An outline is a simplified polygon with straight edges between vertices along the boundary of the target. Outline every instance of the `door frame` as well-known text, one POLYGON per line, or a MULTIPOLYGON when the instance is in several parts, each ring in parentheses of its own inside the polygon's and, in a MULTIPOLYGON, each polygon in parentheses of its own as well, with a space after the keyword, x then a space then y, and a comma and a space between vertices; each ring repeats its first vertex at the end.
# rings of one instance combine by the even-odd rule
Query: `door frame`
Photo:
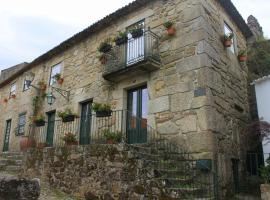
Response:
POLYGON ((91 142, 91 137, 90 133, 91 135, 92 121, 92 111, 91 111, 93 100, 91 99, 86 100, 81 102, 79 102, 80 106, 80 117, 79 132, 79 144, 82 145, 88 145, 83 143, 81 138, 82 124, 83 123, 82 120, 83 119, 82 112, 83 112, 82 108, 83 104, 89 104, 90 106, 90 114, 88 115, 89 117, 90 118, 86 120, 89 120, 89 133, 88 137, 89 136, 87 139, 89 140, 86 142, 90 144, 91 142))
POLYGON ((51 110, 53 111, 46 112, 47 118, 47 123, 46 138, 46 143, 48 143, 48 138, 49 124, 50 123, 49 120, 49 115, 54 113, 55 117, 54 115, 53 131, 52 140, 52 144, 48 144, 52 146, 53 146, 54 141, 55 129, 56 114, 56 110, 51 110))
MULTIPOLYGON (((137 95, 136 121, 135 123, 136 123, 135 133, 140 135, 142 132, 140 131, 143 131, 142 126, 142 121, 141 123, 138 119, 137 121, 137 117, 141 119, 142 119, 142 93, 143 89, 147 89, 149 95, 147 84, 145 84, 140 86, 132 88, 127 90, 127 108, 128 112, 127 114, 126 129, 126 134, 127 142, 131 144, 132 144, 135 142, 130 141, 129 136, 130 131, 132 130, 131 125, 132 110, 130 110, 130 107, 132 103, 131 100, 131 94, 135 91, 140 91, 139 95, 137 95), (139 131, 139 133, 136 132, 139 131)), ((143 140, 143 138, 138 138, 135 143, 139 143, 143 143, 147 142, 148 133, 147 132, 147 127, 146 129, 146 141, 143 140), (142 139, 142 141, 139 140, 142 139)))
POLYGON ((10 135, 12 123, 12 119, 9 119, 5 121, 5 128, 4 132, 5 132, 4 138, 4 142, 2 151, 4 152, 8 152, 9 151, 9 147, 10 135), (7 147, 6 145, 6 141, 7 133, 8 123, 10 124, 9 127, 8 140, 7 147))

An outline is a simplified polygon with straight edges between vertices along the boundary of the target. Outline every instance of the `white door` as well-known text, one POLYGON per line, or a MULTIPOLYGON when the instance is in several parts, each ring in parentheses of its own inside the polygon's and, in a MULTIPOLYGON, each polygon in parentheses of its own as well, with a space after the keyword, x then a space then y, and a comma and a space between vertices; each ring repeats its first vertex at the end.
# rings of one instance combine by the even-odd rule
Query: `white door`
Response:
MULTIPOLYGON (((144 51, 145 47, 144 34, 140 37, 136 38, 132 38, 132 37, 131 33, 128 33, 127 53, 127 66, 131 65, 144 59, 144 51)), ((130 30, 135 27, 142 27, 142 28, 144 32, 144 22, 140 22, 130 27, 129 30, 130 30)))

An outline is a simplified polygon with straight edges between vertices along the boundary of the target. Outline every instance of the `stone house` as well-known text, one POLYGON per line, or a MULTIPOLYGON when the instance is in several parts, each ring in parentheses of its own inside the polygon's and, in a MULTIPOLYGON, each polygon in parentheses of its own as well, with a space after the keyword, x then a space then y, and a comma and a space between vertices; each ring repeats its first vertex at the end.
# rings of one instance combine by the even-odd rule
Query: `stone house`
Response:
MULTIPOLYGON (((69 108, 80 116, 76 122, 76 133, 80 144, 91 144, 91 131, 95 124, 94 120, 84 117, 91 114, 91 106, 93 102, 109 103, 114 112, 130 112, 134 118, 139 118, 142 122, 129 125, 144 131, 144 125, 150 126, 160 134, 191 152, 198 158, 215 160, 226 194, 239 187, 238 181, 245 173, 245 157, 247 150, 246 142, 245 127, 249 119, 249 111, 247 91, 247 65, 239 63, 237 56, 239 50, 246 49, 247 40, 252 34, 245 22, 230 0, 137 0, 107 16, 39 57, 0 82, 1 107, 0 124, 1 135, 0 140, 0 148, 4 151, 20 151, 20 142, 33 132, 50 145, 55 145, 69 128, 59 128, 55 112, 69 108), (128 43, 119 46, 113 45, 112 50, 106 54, 106 63, 101 63, 99 59, 100 54, 97 49, 101 42, 108 38, 117 36, 118 31, 129 31, 135 27, 140 27, 144 32, 142 36, 134 39, 128 34, 128 43), (34 129, 30 117, 37 113, 45 114, 48 128, 34 129), (53 101, 50 105, 40 97, 38 88, 39 82, 45 83, 47 93, 53 94, 53 101), (172 36, 168 36, 163 24, 167 21, 172 21, 177 32, 172 36), (230 48, 225 48, 223 44, 224 34, 234 33, 233 44, 230 48), (55 84, 54 75, 59 73, 63 79, 63 84, 55 84), (37 109, 33 109, 33 97, 39 97, 39 105, 37 109), (30 74, 33 79, 30 88, 26 81, 30 74)), ((129 133, 125 133, 128 143, 142 143, 147 141, 149 132, 138 134, 131 137, 129 133)), ((114 122, 121 119, 120 125, 123 125, 123 117, 115 117, 114 122)))

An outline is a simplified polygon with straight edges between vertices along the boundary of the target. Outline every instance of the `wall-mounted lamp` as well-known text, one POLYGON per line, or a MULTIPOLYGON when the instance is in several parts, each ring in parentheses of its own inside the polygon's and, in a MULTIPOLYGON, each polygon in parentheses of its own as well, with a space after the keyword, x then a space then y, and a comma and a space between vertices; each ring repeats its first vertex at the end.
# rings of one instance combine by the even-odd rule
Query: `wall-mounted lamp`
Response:
MULTIPOLYGON (((47 101, 48 104, 51 105, 55 102, 56 98, 53 94, 53 91, 56 91, 58 93, 64 98, 68 101, 69 101, 70 91, 62 90, 62 89, 51 86, 51 92, 47 93, 46 97, 47 101)), ((33 79, 34 81, 35 74, 31 72, 30 72, 26 74, 25 80, 25 84, 28 88, 32 87, 39 91, 40 91, 40 88, 32 84, 33 79)))

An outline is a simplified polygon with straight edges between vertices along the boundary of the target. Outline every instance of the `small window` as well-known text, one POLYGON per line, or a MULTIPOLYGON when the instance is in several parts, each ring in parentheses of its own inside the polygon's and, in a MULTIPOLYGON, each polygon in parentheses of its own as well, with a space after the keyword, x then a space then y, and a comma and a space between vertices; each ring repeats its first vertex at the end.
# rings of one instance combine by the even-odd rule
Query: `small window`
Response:
POLYGON ((12 97, 12 95, 16 95, 16 83, 14 83, 11 85, 10 92, 10 97, 12 97))
POLYGON ((55 75, 60 74, 61 74, 61 64, 60 63, 58 64, 53 66, 51 69, 50 84, 51 85, 55 84, 56 82, 55 75))
POLYGON ((20 114, 19 117, 18 124, 18 128, 17 135, 19 136, 24 135, 25 131, 26 117, 26 113, 22 113, 24 114, 20 114))
MULTIPOLYGON (((227 35, 231 34, 232 32, 234 34, 233 30, 225 23, 224 24, 224 34, 227 35)), ((236 42, 235 38, 235 34, 232 39, 232 46, 228 49, 230 49, 232 53, 235 53, 235 40, 236 42)))
POLYGON ((26 84, 26 80, 24 80, 23 91, 25 91, 29 89, 31 88, 26 84))

